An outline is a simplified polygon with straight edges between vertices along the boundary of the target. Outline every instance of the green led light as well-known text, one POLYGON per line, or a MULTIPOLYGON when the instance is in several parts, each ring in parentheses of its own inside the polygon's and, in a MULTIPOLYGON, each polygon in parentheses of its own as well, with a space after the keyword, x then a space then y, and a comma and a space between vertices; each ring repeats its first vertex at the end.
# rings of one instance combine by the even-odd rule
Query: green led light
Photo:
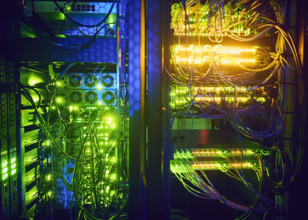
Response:
POLYGON ((66 35, 61 34, 57 34, 56 37, 61 38, 66 38, 66 35))
POLYGON ((14 175, 16 173, 16 169, 14 169, 11 171, 11 175, 14 175))
POLYGON ((8 174, 6 172, 4 175, 3 173, 2 180, 4 180, 8 178, 8 174))
POLYGON ((114 157, 112 157, 111 160, 112 163, 115 163, 116 162, 116 158, 114 157))
POLYGON ((45 81, 41 78, 37 76, 33 75, 31 75, 28 80, 28 84, 31 86, 33 86, 39 83, 41 83, 45 81))
POLYGON ((62 103, 62 99, 58 97, 57 99, 56 97, 56 102, 58 103, 62 103))
POLYGON ((51 174, 47 175, 46 180, 49 181, 51 180, 51 175, 49 175, 51 174))
POLYGON ((2 168, 6 167, 7 165, 7 161, 3 161, 5 162, 2 162, 2 168))
POLYGON ((8 172, 8 168, 6 166, 4 169, 3 167, 2 173, 7 173, 8 172))
POLYGON ((65 5, 64 10, 65 8, 65 12, 70 12, 71 10, 71 6, 69 5, 65 5))

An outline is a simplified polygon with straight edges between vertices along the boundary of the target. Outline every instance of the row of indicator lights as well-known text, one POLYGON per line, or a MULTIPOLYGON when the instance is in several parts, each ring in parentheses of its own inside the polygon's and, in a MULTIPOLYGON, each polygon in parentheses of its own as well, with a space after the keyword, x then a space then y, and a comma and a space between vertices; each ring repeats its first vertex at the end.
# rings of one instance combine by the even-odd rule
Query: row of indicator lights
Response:
POLYGON ((182 173, 191 172, 194 170, 219 170, 224 171, 232 169, 255 169, 255 165, 253 163, 247 162, 233 162, 229 163, 221 162, 203 162, 188 164, 190 163, 177 163, 177 161, 174 161, 171 165, 171 171, 174 173, 182 173))
MULTIPOLYGON (((198 101, 205 102, 212 102, 221 103, 223 100, 227 102, 241 102, 243 103, 248 102, 252 100, 250 97, 223 97, 225 98, 219 97, 195 97, 194 100, 200 102, 198 101)), ((184 104, 188 102, 186 99, 182 99, 178 98, 174 101, 176 102, 171 102, 171 105, 175 105, 173 104, 179 105, 184 104)), ((266 101, 265 97, 254 97, 254 100, 260 103, 262 103, 266 102, 266 101)))
MULTIPOLYGON (((207 23, 208 19, 204 18, 196 18, 198 19, 194 18, 189 18, 188 21, 191 22, 197 22, 195 21, 199 22, 197 21, 202 22, 206 21, 207 23)), ((223 22, 226 20, 224 19, 220 20, 223 22)))
POLYGON ((222 156, 222 157, 230 155, 231 156, 239 156, 243 154, 244 156, 254 155, 255 153, 254 151, 250 149, 246 149, 242 151, 241 149, 232 149, 228 150, 214 149, 194 149, 196 150, 188 151, 177 151, 174 153, 174 157, 175 159, 184 158, 188 159, 196 157, 209 156, 222 156))
MULTIPOLYGON (((220 37, 227 36, 227 34, 225 33, 214 34, 202 33, 194 33, 188 32, 190 33, 185 33, 175 32, 174 35, 177 36, 201 36, 216 37, 220 37)), ((242 29, 238 29, 238 31, 232 31, 233 33, 237 33, 237 35, 242 34, 242 32, 244 36, 246 36, 250 35, 250 31, 247 30, 243 31, 242 29)))
POLYGON ((216 36, 220 37, 223 36, 227 36, 227 34, 225 33, 216 34, 200 33, 194 33, 188 32, 190 33, 185 33, 175 32, 174 35, 177 36, 214 36, 218 37, 216 36))
MULTIPOLYGON (((8 170, 8 163, 9 162, 5 161, 3 162, 2 163, 2 180, 6 180, 7 179, 9 175, 8 170)), ((11 164, 10 162, 11 168, 11 175, 17 174, 16 173, 16 158, 11 158, 11 164)))
POLYGON ((227 155, 238 156, 243 154, 244 155, 253 155, 254 153, 254 151, 250 150, 243 150, 243 151, 239 149, 224 150, 214 149, 204 149, 200 150, 193 150, 192 153, 195 156, 218 156, 227 155))
POLYGON ((212 59, 212 58, 208 56, 202 57, 194 57, 192 56, 188 58, 180 58, 176 57, 175 59, 175 63, 183 63, 196 64, 200 64, 208 62, 215 62, 219 64, 231 65, 244 63, 253 64, 257 62, 257 60, 255 59, 246 59, 236 58, 224 59, 220 58, 216 59, 212 59))
MULTIPOLYGON (((192 91, 196 92, 197 91, 207 91, 211 92, 220 91, 224 91, 235 92, 233 91, 242 92, 246 92, 247 90, 247 88, 245 87, 206 87, 203 86, 199 87, 194 87, 193 86, 192 91)), ((172 96, 177 94, 180 93, 185 94, 189 92, 191 90, 187 87, 177 87, 174 92, 174 89, 171 93, 172 96)))
MULTIPOLYGON (((206 7, 204 7, 200 9, 198 5, 198 8, 197 9, 193 8, 195 7, 189 8, 186 10, 181 10, 181 13, 185 15, 185 14, 189 15, 190 14, 194 14, 198 15, 198 16, 202 14, 203 15, 208 15, 208 11, 206 7), (206 8, 206 11, 203 10, 206 8)), ((232 15, 231 14, 232 18, 234 17, 237 18, 238 16, 239 15, 235 13, 236 14, 232 15)), ((230 16, 227 12, 224 13, 225 17, 230 16)))
POLYGON ((207 52, 213 53, 232 54, 248 53, 252 53, 255 54, 256 52, 256 48, 245 48, 231 47, 227 47, 219 45, 215 46, 206 45, 202 46, 188 45, 190 46, 181 45, 177 45, 173 47, 176 52, 181 52, 181 51, 185 52, 188 51, 192 51, 195 53, 209 53, 207 52))
MULTIPOLYGON (((175 35, 184 35, 184 33, 182 34, 181 32, 185 30, 183 29, 186 29, 185 32, 186 35, 196 35, 190 31, 196 29, 200 32, 201 31, 207 31, 207 30, 212 28, 212 27, 207 25, 203 25, 199 23, 200 24, 175 24, 174 27, 176 27, 177 32, 175 32, 175 35)), ((216 29, 217 32, 224 31, 229 31, 235 33, 240 33, 244 32, 244 33, 249 35, 251 31, 251 29, 250 28, 244 29, 243 24, 238 24, 240 25, 233 26, 233 29, 230 28, 216 29)), ((220 35, 216 33, 214 34, 212 34, 204 33, 207 35, 220 35)), ((221 36, 225 35, 222 32, 221 36)), ((211 31, 212 32, 215 30, 211 31)), ((200 33, 199 34, 200 36, 200 33)))
MULTIPOLYGON (((222 102, 222 100, 224 100, 228 102, 236 102, 234 101, 241 102, 247 102, 251 100, 251 98, 249 97, 223 97, 225 98, 219 97, 196 97, 195 100, 198 101, 203 101, 210 102, 208 101, 222 102)), ((255 100, 262 103, 266 101, 265 97, 254 97, 254 101, 255 100)))
POLYGON ((239 169, 243 168, 244 169, 248 169, 253 168, 253 164, 249 162, 245 162, 241 163, 240 162, 230 163, 224 163, 206 162, 201 162, 199 163, 194 163, 190 166, 195 170, 203 170, 220 169, 239 169))

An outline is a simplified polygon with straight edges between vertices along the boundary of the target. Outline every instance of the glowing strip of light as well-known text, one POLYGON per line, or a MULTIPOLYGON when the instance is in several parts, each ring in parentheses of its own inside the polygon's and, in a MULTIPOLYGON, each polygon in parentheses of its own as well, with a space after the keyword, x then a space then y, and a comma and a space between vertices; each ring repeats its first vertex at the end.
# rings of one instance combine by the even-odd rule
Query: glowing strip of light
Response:
POLYGON ((245 169, 249 169, 253 168, 253 164, 249 162, 245 162, 241 163, 240 162, 230 163, 226 163, 208 162, 201 162, 199 163, 194 163, 191 165, 194 170, 214 170, 221 169, 219 170, 228 169, 241 169, 241 168, 245 169))
POLYGON ((208 45, 200 46, 190 45, 186 47, 184 44, 184 46, 180 45, 175 45, 174 48, 174 50, 176 54, 180 52, 185 52, 187 51, 195 54, 206 53, 226 54, 237 54, 246 53, 244 54, 250 53, 255 54, 256 52, 256 48, 244 48, 234 47, 216 46, 212 46, 208 45))
POLYGON ((184 63, 184 64, 188 62, 188 64, 201 64, 206 63, 211 61, 215 61, 217 63, 227 65, 233 65, 245 63, 252 64, 256 63, 256 59, 244 59, 238 58, 222 59, 220 58, 216 60, 214 59, 210 59, 212 58, 208 56, 200 57, 194 57, 192 56, 188 58, 179 58, 177 57, 174 59, 175 63, 184 63))
MULTIPOLYGON (((227 102, 231 103, 236 101, 237 102, 245 103, 251 101, 251 98, 247 97, 224 97, 224 99, 223 99, 220 97, 197 97, 196 96, 195 101, 200 102, 210 102, 221 103, 222 101, 223 100, 227 102)), ((185 99, 179 99, 177 98, 176 100, 171 102, 171 106, 180 105, 188 103, 189 102, 185 99)), ((263 97, 254 97, 255 100, 260 103, 265 103, 266 101, 267 100, 263 97)))
POLYGON ((218 37, 222 36, 226 36, 226 34, 216 34, 200 33, 190 33, 192 32, 188 33, 181 33, 175 32, 174 35, 177 36, 217 36, 215 37, 220 36, 218 37))
MULTIPOLYGON (((214 37, 220 37, 227 36, 227 34, 226 33, 216 34, 200 33, 195 33, 187 32, 189 33, 174 32, 174 35, 177 36, 197 36, 214 37)), ((232 31, 233 33, 238 35, 249 36, 250 34, 250 30, 245 30, 245 31, 241 29, 238 29, 238 31, 232 31)), ((184 28, 182 31, 183 32, 185 32, 184 28)), ((191 26, 190 27, 191 29, 191 26)))
MULTIPOLYGON (((247 88, 245 87, 230 87, 232 86, 227 87, 223 87, 219 86, 215 87, 208 87, 202 86, 200 87, 194 87, 193 86, 192 91, 196 92, 198 91, 203 92, 201 91, 212 92, 219 92, 221 91, 226 92, 224 91, 233 92, 246 92, 247 90, 247 88)), ((189 92, 189 88, 187 87, 176 87, 176 88, 172 90, 171 95, 181 94, 185 94, 189 92)))
MULTIPOLYGON (((242 150, 240 149, 221 150, 219 149, 195 149, 197 150, 192 150, 192 154, 197 157, 200 156, 200 157, 213 156, 228 156, 226 155, 237 156, 242 155, 242 150)), ((247 156, 248 155, 253 155, 254 153, 254 151, 248 149, 244 149, 246 150, 243 150, 243 155, 247 156)))

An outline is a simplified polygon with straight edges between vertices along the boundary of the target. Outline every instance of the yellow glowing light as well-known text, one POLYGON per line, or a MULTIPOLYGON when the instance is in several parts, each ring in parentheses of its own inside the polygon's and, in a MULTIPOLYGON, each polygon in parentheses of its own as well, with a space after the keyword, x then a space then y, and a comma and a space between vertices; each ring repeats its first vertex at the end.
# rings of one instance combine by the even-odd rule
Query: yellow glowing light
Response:
POLYGON ((243 59, 237 58, 223 59, 219 58, 216 60, 212 59, 211 57, 207 56, 201 57, 191 56, 188 58, 183 58, 175 57, 175 61, 176 63, 201 64, 213 61, 219 64, 228 65, 242 64, 242 63, 247 64, 254 64, 258 61, 255 59, 243 59))
POLYGON ((60 98, 56 98, 56 102, 58 103, 62 103, 62 99, 60 98))
MULTIPOLYGON (((251 101, 251 98, 249 97, 241 97, 237 96, 239 97, 223 97, 225 98, 219 97, 195 97, 195 99, 194 100, 198 102, 210 102, 221 103, 222 101, 223 100, 229 103, 236 102, 245 103, 251 101)), ((176 99, 175 102, 176 105, 178 105, 187 103, 187 100, 185 99, 176 99)), ((258 102, 263 103, 267 100, 263 97, 254 97, 254 99, 258 102)), ((172 105, 174 104, 173 102, 172 105)))
POLYGON ((217 149, 206 149, 208 150, 202 149, 204 150, 193 150, 192 153, 194 156, 220 156, 222 153, 222 151, 217 149))
POLYGON ((201 162, 199 163, 194 163, 190 166, 195 170, 209 170, 222 169, 220 170, 227 169, 241 169, 241 168, 245 169, 249 169, 253 167, 252 163, 248 162, 244 162, 242 163, 238 162, 232 163, 226 163, 208 162, 201 162))
POLYGON ((225 150, 223 151, 219 149, 196 149, 191 151, 194 156, 226 156, 224 155, 238 156, 242 155, 242 154, 246 156, 247 155, 253 155, 254 153, 255 152, 251 150, 247 150, 235 149, 225 150))
MULTIPOLYGON (((240 87, 222 86, 218 86, 214 87, 208 86, 203 86, 199 87, 194 87, 193 86, 192 91, 197 92, 197 91, 214 92, 226 91, 229 92, 246 92, 247 90, 247 88, 245 87, 240 87)), ((189 88, 185 87, 176 87, 175 92, 174 89, 171 93, 172 97, 173 96, 180 93, 180 94, 184 94, 189 92, 189 88)))
POLYGON ((108 24, 109 22, 109 27, 111 28, 115 27, 116 24, 113 24, 116 22, 117 18, 115 14, 110 14, 107 20, 108 24))
POLYGON ((33 101, 35 102, 39 101, 39 98, 35 97, 33 97, 33 101))
POLYGON ((215 46, 206 45, 202 46, 188 45, 190 46, 182 45, 176 45, 172 48, 174 48, 175 54, 179 54, 183 53, 183 54, 188 52, 194 54, 242 54, 242 53, 246 55, 249 54, 254 54, 256 53, 256 49, 255 47, 251 48, 228 47, 222 46, 221 45, 215 46))
POLYGON ((191 45, 188 46, 184 45, 176 45, 172 47, 173 55, 173 60, 177 63, 200 64, 211 62, 215 62, 216 63, 225 65, 246 64, 253 64, 257 62, 257 61, 254 57, 256 53, 257 47, 248 48, 244 48, 227 46, 218 45, 214 46, 208 45, 199 46, 191 45), (245 58, 242 57, 245 56, 245 58))
POLYGON ((41 78, 37 76, 33 75, 31 75, 28 80, 28 82, 29 86, 33 86, 39 83, 41 83, 45 81, 41 78))

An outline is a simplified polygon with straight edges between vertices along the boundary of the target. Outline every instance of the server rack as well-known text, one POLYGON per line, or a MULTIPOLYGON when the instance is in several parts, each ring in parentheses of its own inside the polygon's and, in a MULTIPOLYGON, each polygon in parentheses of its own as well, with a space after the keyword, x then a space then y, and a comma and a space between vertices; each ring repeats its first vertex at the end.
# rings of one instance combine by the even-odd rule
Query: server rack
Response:
MULTIPOLYGON (((57 35, 53 36, 48 29, 42 28, 37 32, 43 35, 36 39, 33 30, 40 25, 30 28, 26 24, 33 22, 37 25, 38 20, 25 16, 20 24, 3 25, 3 30, 10 28, 18 33, 8 38, 2 36, 2 48, 9 53, 3 55, 1 75, 2 117, 1 146, 3 167, 2 177, 9 177, 1 182, 2 218, 34 217, 45 218, 51 212, 42 200, 53 201, 54 217, 78 218, 79 210, 76 205, 69 208, 74 194, 63 182, 72 180, 76 163, 71 162, 56 151, 48 151, 47 148, 57 149, 57 143, 40 132, 42 125, 32 104, 20 95, 18 85, 31 86, 35 85, 42 96, 42 108, 48 108, 48 104, 51 100, 43 84, 62 74, 56 82, 58 98, 58 106, 52 114, 57 115, 58 108, 64 121, 72 122, 80 109, 78 105, 88 109, 101 108, 99 102, 103 103, 103 92, 117 90, 117 96, 106 94, 120 120, 116 122, 117 131, 120 135, 114 155, 119 155, 123 148, 128 150, 123 154, 129 154, 129 162, 121 157, 117 157, 118 173, 124 171, 118 167, 129 167, 129 175, 123 173, 119 188, 126 189, 124 194, 129 197, 127 205, 122 209, 121 205, 114 203, 109 216, 121 219, 128 219, 219 218, 239 217, 240 213, 215 202, 201 200, 190 195, 175 177, 177 173, 176 165, 195 158, 198 162, 207 161, 202 167, 222 191, 233 190, 232 197, 242 194, 236 199, 240 204, 245 196, 253 200, 255 195, 221 174, 218 166, 226 158, 221 158, 221 149, 224 154, 240 159, 235 164, 230 163, 226 170, 239 170, 256 182, 251 172, 245 170, 252 164, 239 161, 252 158, 252 149, 261 149, 272 141, 258 143, 241 137, 222 119, 197 118, 198 111, 192 113, 193 117, 174 117, 176 108, 181 109, 183 103, 176 104, 176 100, 187 99, 188 91, 180 86, 176 86, 167 73, 174 64, 173 51, 176 47, 174 33, 176 28, 169 25, 172 21, 172 4, 179 4, 183 13, 185 4, 189 5, 193 1, 117 1, 116 26, 98 36, 93 45, 74 54, 64 53, 58 48, 50 45, 44 38, 52 39, 55 37, 60 45, 88 44, 88 38, 83 36, 85 29, 77 31, 68 26, 62 27, 61 20, 66 18, 59 12, 57 16, 49 17, 43 15, 59 10, 51 1, 34 1, 34 5, 42 3, 43 7, 35 5, 36 11, 57 35), (93 86, 96 77, 88 77, 95 72, 98 64, 107 64, 101 74, 105 76, 108 85, 112 76, 117 86, 106 89, 102 83, 93 86), (9 146, 13 146, 9 152, 6 147, 7 138, 4 134, 9 134, 9 146), (43 178, 43 188, 37 184, 37 178, 43 178), (55 159, 65 161, 59 166, 55 166, 55 159), (63 175, 60 179, 56 177, 59 167, 63 175), (14 120, 11 124, 7 123, 7 118, 14 120), (71 104, 60 102, 70 100, 71 104), (203 212, 207 206, 206 217, 203 212), (59 198, 61 193, 66 198, 59 198), (240 149, 241 141, 244 149, 240 149), (31 81, 29 75, 33 76, 31 81)), ((233 93, 243 94, 248 91, 242 89, 234 90, 228 87, 220 88, 230 94, 222 98, 216 90, 220 86, 214 85, 202 85, 209 90, 199 95, 199 102, 214 103, 223 100, 232 104, 233 93), (206 99, 209 93, 212 99, 206 99)), ((57 1, 61 9, 69 15, 78 18, 74 13, 91 12, 94 4, 94 12, 97 5, 110 5, 113 1, 94 1, 90 3, 76 3, 65 5, 65 1, 57 1)), ((288 218, 282 210, 282 203, 289 207, 286 193, 281 200, 268 186, 263 194, 276 203, 277 209, 273 214, 252 214, 249 218, 267 217, 288 218)), ((286 24, 290 23, 291 31, 296 22, 293 10, 299 10, 301 4, 287 1, 286 24)), ((275 89, 264 87, 253 91, 253 96, 260 105, 270 101, 263 96, 267 92, 275 95, 275 89)), ((19 1, 11 1, 13 14, 21 8, 26 6, 26 13, 31 14, 31 1, 21 7, 19 1)), ((68 142, 61 144, 63 151, 73 157, 78 147, 70 148, 68 142)), ((269 37, 264 41, 259 41, 258 45, 272 47, 273 38, 269 37)), ((83 203, 85 209, 92 210, 94 196, 90 196, 90 200, 83 203)), ((109 218, 105 208, 102 213, 93 211, 93 216, 109 218)), ((287 77, 279 86, 283 91, 290 83, 287 77)), ((297 116, 287 117, 287 130, 297 116)), ((105 126, 97 121, 90 121, 97 127, 105 126)), ((288 142, 287 138, 277 138, 277 142, 288 142)), ((226 203, 226 197, 219 197, 222 203, 226 203)), ((301 114, 303 109, 297 107, 296 113, 301 114)), ((197 1, 202 5, 206 5, 209 1, 197 1)), ((244 53, 254 53, 250 47, 244 53)), ((238 97, 238 101, 244 101, 247 97, 238 97)), ((303 32, 297 36, 294 30, 293 37, 303 36, 303 32)), ((189 25, 193 26, 195 22, 188 20, 189 25)), ((103 185, 104 191, 111 186, 103 185)), ((298 21, 303 21, 298 12, 298 21)), ((187 14, 187 19, 191 18, 192 14, 187 14)), ((86 34, 95 33, 93 29, 86 34)), ((229 44, 226 38, 223 44, 229 44)), ((113 128, 107 128, 106 134, 113 128)), ((30 96, 35 96, 34 89, 30 96)), ((73 133, 69 138, 75 138, 73 133)), ((195 163, 194 168, 199 165, 195 163)))

